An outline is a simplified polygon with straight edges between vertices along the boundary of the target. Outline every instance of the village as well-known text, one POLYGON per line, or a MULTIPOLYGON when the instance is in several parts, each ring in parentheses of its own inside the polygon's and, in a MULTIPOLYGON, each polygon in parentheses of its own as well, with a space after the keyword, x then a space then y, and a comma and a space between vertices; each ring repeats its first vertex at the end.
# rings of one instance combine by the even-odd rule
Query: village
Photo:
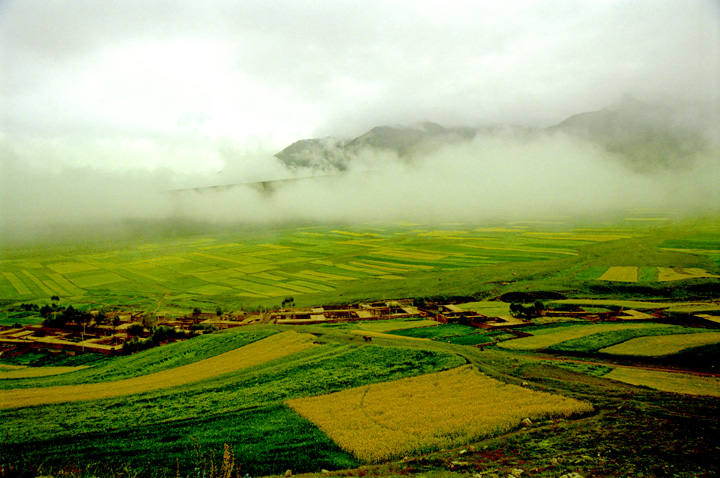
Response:
POLYGON ((525 307, 520 304, 511 304, 511 314, 494 317, 448 302, 419 301, 414 298, 303 308, 287 307, 267 312, 227 313, 209 313, 195 309, 189 314, 178 317, 152 316, 139 312, 114 311, 103 313, 102 322, 98 318, 99 311, 90 311, 87 321, 71 320, 61 324, 46 320, 41 324, 0 326, 0 356, 8 357, 31 351, 44 351, 73 355, 81 353, 97 353, 109 355, 127 354, 173 341, 184 340, 200 335, 226 329, 256 324, 272 323, 280 325, 312 325, 359 321, 374 321, 419 318, 433 320, 440 324, 460 324, 482 329, 513 329, 533 324, 533 318, 583 319, 593 321, 640 320, 656 318, 654 315, 628 309, 605 312, 588 312, 579 307, 552 310, 538 303, 525 307))

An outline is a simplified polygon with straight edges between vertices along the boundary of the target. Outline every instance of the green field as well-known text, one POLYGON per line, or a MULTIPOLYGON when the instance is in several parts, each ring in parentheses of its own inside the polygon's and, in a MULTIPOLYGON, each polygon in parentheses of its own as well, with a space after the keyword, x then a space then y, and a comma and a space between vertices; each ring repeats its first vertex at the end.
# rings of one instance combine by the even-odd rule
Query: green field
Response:
MULTIPOLYGON (((178 387, 124 397, 14 409, 3 411, 3 425, 8 432, 2 445, 6 453, 17 454, 21 449, 24 456, 38 460, 49 455, 84 461, 106 460, 120 463, 128 456, 135 467, 150 459, 157 467, 169 467, 179 458, 186 469, 191 466, 193 438, 209 449, 220 450, 224 443, 233 442, 236 452, 242 451, 244 469, 251 473, 280 473, 289 468, 301 471, 319 466, 336 468, 356 464, 355 460, 334 445, 320 432, 285 407, 284 403, 287 399, 329 393, 346 388, 436 372, 461 365, 465 362, 456 355, 403 348, 360 345, 362 339, 344 335, 321 346, 295 354, 289 359, 277 360, 227 375, 207 379, 178 387), (274 440, 259 439, 271 430, 276 436, 274 440), (21 426, 31 417, 33 427, 21 426), (128 454, 126 450, 136 450, 137 454, 128 454)), ((236 329, 150 350, 133 356, 105 360, 90 368, 51 377, 0 381, 3 388, 42 387, 116 380, 170 369, 236 348, 278 331, 271 327, 236 329)))
POLYGON ((5 300, 28 301, 47 299, 53 294, 73 302, 101 302, 111 297, 120 303, 131 296, 135 302, 158 309, 187 306, 193 303, 222 303, 234 308, 244 306, 273 305, 287 296, 295 297, 296 303, 311 304, 344 294, 359 297, 369 295, 369 291, 386 288, 386 282, 423 278, 429 275, 507 263, 541 261, 577 255, 576 248, 585 243, 581 240, 553 244, 547 238, 524 234, 522 229, 504 233, 486 232, 481 229, 452 230, 453 236, 446 235, 447 230, 415 229, 391 226, 381 229, 373 228, 372 236, 367 236, 363 228, 314 227, 268 233, 246 232, 166 240, 158 242, 138 241, 111 248, 104 244, 86 246, 81 252, 60 247, 13 250, 6 250, 0 268, 0 296, 5 300))
MULTIPOLYGON (((121 357, 71 356, 37 353, 0 358, 5 371, 28 365, 23 378, 0 377, 0 396, 57 393, 58 398, 74 387, 122 386, 125 381, 194 369, 188 366, 251 347, 291 330, 313 338, 307 349, 218 375, 187 377, 178 385, 119 396, 2 409, 0 452, 3 477, 70 476, 177 476, 218 478, 202 471, 213 453, 218 464, 225 445, 231 446, 244 474, 252 476, 330 470, 332 476, 467 476, 477 473, 507 476, 514 467, 528 469, 528 476, 548 478, 579 471, 582 476, 713 476, 720 473, 718 454, 693 452, 717 448, 719 406, 713 391, 720 346, 712 321, 701 322, 693 313, 717 313, 720 237, 716 220, 689 224, 648 224, 637 221, 612 225, 517 223, 498 225, 334 225, 262 231, 232 230, 173 237, 150 236, 118 242, 3 247, 0 262, 0 323, 33 323, 40 318, 18 306, 22 303, 47 304, 55 294, 61 304, 184 315, 192 309, 236 311, 275 307, 290 296, 298 307, 397 298, 458 298, 468 309, 491 315, 507 315, 510 305, 498 299, 504 294, 522 292, 551 304, 581 304, 585 309, 615 307, 667 311, 666 322, 551 323, 547 316, 522 329, 529 337, 415 318, 312 326, 256 325, 210 334, 121 357), (458 429, 446 428, 437 443, 467 444, 465 455, 457 449, 399 447, 401 461, 372 468, 287 404, 342 392, 361 400, 361 390, 414 377, 433 383, 433 374, 460 367, 485 375, 498 390, 524 388, 591 404, 583 416, 558 419, 540 412, 532 416, 538 421, 521 433, 517 415, 497 433, 459 439, 458 429), (687 368, 700 373, 648 374, 642 370, 655 367, 687 368)), ((411 410, 414 401, 434 402, 432 392, 396 388, 400 410, 411 410)), ((447 402, 460 409, 475 396, 447 402)), ((385 417, 379 424, 397 423, 385 417)))
MULTIPOLYGON (((648 230, 639 226, 601 227, 554 226, 552 231, 539 229, 537 225, 515 224, 509 227, 393 225, 379 226, 325 226, 259 231, 236 230, 175 238, 125 240, 117 243, 87 242, 80 248, 71 245, 3 247, 0 265, 0 297, 5 303, 30 302, 42 304, 55 294, 66 303, 83 303, 142 309, 163 315, 181 314, 192 308, 235 310, 277 306, 285 297, 293 297, 298 307, 322 303, 416 296, 455 295, 483 297, 503 283, 503 290, 523 290, 530 287, 557 290, 579 287, 592 295, 634 288, 660 297, 717 280, 720 237, 717 233, 689 234, 687 238, 670 239, 666 236, 683 236, 675 229, 648 230), (669 283, 658 278, 673 278, 669 283), (619 280, 602 280, 603 276, 619 280)), ((714 232, 715 224, 702 226, 714 232)))
MULTIPOLYGON (((346 391, 355 397, 367 385, 383 384, 397 396, 417 426, 444 431, 438 442, 472 440, 472 433, 463 438, 444 428, 437 417, 424 424, 422 410, 432 402, 432 390, 410 390, 394 387, 395 381, 418 376, 432 385, 433 373, 461 368, 478 370, 492 379, 492 393, 509 393, 521 386, 545 392, 536 396, 577 399, 599 409, 578 423, 599 424, 610 419, 605 410, 617 410, 630 393, 645 404, 661 399, 664 407, 676 400, 685 412, 702 409, 714 414, 711 402, 697 402, 697 398, 659 397, 651 390, 618 383, 635 379, 614 371, 614 366, 570 366, 570 362, 537 366, 538 360, 491 347, 485 350, 447 342, 441 332, 459 334, 467 331, 457 325, 405 328, 418 320, 399 320, 385 325, 396 333, 411 336, 433 331, 436 340, 420 341, 392 335, 375 336, 370 344, 361 338, 363 323, 340 326, 259 326, 243 327, 153 349, 130 356, 83 361, 81 357, 56 358, 48 364, 87 367, 52 376, 0 380, 0 387, 10 394, 13 389, 60 390, 55 387, 118 382, 181 368, 292 331, 315 335, 315 347, 222 375, 211 375, 181 385, 115 397, 5 409, 2 413, 3 438, 0 443, 3 465, 48 472, 86 467, 88 476, 108 476, 122 469, 144 476, 175 476, 179 465, 180 476, 194 476, 199 454, 220 456, 225 444, 231 446, 244 472, 259 475, 309 471, 338 470, 364 465, 362 459, 332 440, 320 428, 289 408, 288 403, 311 397, 334 397, 336 392, 346 391), (426 405, 411 403, 417 395, 426 405)), ((714 381, 677 373, 676 380, 637 381, 637 384, 675 392, 705 395, 714 381)), ((617 442, 619 433, 638 434, 636 415, 631 418, 613 418, 616 432, 611 442, 616 453, 624 453, 624 445, 617 442), (616 431, 628 419, 627 431, 616 431)), ((525 453, 542 441, 556 453, 566 453, 540 429, 526 436, 525 453)), ((396 448, 406 454, 431 452, 433 448, 412 449, 405 440, 396 448)), ((561 331, 563 327, 537 327, 540 337, 561 331)), ((461 399, 442 398, 455 408, 454 417, 463 409, 461 399)), ((35 358, 19 356, 5 362, 39 364, 35 358)), ((563 425, 550 433, 566 437, 574 428, 563 425)), ((544 407, 539 401, 531 416, 542 421, 544 407)), ((494 437, 481 433, 485 446, 494 446, 494 437)), ((500 416, 511 417, 513 412, 493 407, 500 416)), ((511 431, 519 417, 514 417, 503 426, 511 431)), ((684 432, 677 442, 695 439, 684 432)), ((627 448, 628 457, 638 449, 634 445, 627 448)), ((394 418, 383 417, 380 425, 394 418)), ((392 447, 383 452, 393 456, 392 447)), ((663 446, 668 446, 666 429, 663 446)), ((64 400, 61 391, 55 400, 64 400)))
POLYGON ((504 342, 498 345, 504 349, 518 351, 531 351, 544 350, 556 353, 578 353, 587 354, 599 352, 607 354, 616 354, 646 356, 658 356, 675 354, 691 348, 720 343, 720 335, 711 329, 699 329, 667 324, 647 323, 626 323, 622 324, 586 324, 563 326, 555 326, 541 329, 533 327, 527 328, 534 336, 504 342))
POLYGON ((412 328, 390 331, 394 335, 421 338, 425 338, 460 345, 477 345, 491 342, 499 336, 507 336, 508 334, 504 332, 490 332, 465 325, 453 324, 446 324, 430 327, 412 328))

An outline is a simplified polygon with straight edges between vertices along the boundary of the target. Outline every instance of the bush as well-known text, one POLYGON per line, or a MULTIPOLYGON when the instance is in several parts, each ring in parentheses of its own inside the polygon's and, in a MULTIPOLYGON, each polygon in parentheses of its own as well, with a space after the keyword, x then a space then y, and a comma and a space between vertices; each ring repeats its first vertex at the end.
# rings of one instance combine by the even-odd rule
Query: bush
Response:
POLYGON ((137 335, 142 335, 145 331, 145 327, 141 324, 137 323, 133 323, 133 324, 129 326, 126 330, 127 330, 128 335, 139 336, 137 335))

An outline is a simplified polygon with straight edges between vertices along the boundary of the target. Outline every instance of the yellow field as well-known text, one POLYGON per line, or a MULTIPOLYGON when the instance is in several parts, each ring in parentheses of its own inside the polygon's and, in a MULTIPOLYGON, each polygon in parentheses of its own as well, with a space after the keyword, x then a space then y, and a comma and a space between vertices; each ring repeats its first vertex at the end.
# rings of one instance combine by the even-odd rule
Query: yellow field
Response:
POLYGON ((399 259, 403 259, 423 261, 437 261, 446 258, 449 254, 436 253, 431 251, 420 249, 400 249, 378 248, 368 252, 368 254, 376 256, 390 257, 399 259))
POLYGON ((373 265, 389 267, 401 267, 404 269, 432 269, 432 266, 417 264, 401 263, 403 264, 388 262, 380 261, 365 259, 362 262, 369 265, 373 265))
POLYGON ((52 270, 59 274, 65 274, 72 273, 89 271, 99 269, 95 266, 90 264, 77 262, 66 262, 62 263, 47 264, 47 267, 52 270))
POLYGON ((638 282, 638 267, 634 266, 613 266, 608 269, 603 275, 598 278, 598 280, 612 281, 633 282, 638 282))
POLYGON ((385 272, 407 272, 407 269, 396 267, 391 267, 379 265, 375 263, 369 263, 366 261, 351 261, 350 264, 356 266, 368 268, 371 270, 377 270, 385 272))
POLYGON ((23 282, 11 272, 3 272, 2 274, 11 284, 14 287, 18 294, 23 295, 30 294, 31 292, 23 282))
POLYGON ((698 278, 705 278, 720 277, 720 276, 711 274, 700 268, 687 268, 681 269, 662 267, 658 267, 658 281, 670 281, 687 279, 698 278))
POLYGON ((366 232, 362 233, 353 232, 349 231, 336 230, 332 230, 329 232, 337 234, 350 236, 355 237, 376 237, 379 235, 378 234, 366 232))
POLYGON ((0 390, 0 409, 12 408, 64 402, 92 400, 147 392, 160 389, 182 385, 235 371, 282 357, 312 347, 316 336, 289 331, 274 335, 229 352, 190 364, 151 374, 113 382, 25 389, 0 390))
POLYGON ((549 329, 542 331, 538 331, 537 335, 500 342, 498 347, 511 350, 536 350, 546 348, 568 340, 579 338, 594 334, 622 329, 628 329, 645 327, 641 324, 603 324, 601 325, 584 325, 572 326, 555 329, 549 329))
POLYGON ((505 384, 478 372, 469 365, 453 370, 351 389, 328 395, 291 400, 287 404, 302 416, 313 422, 339 445, 362 460, 379 461, 417 450, 433 449, 459 445, 477 437, 508 431, 518 426, 521 419, 528 417, 534 420, 549 416, 567 416, 592 410, 592 404, 552 394, 534 391, 518 386, 505 384))
POLYGON ((689 348, 718 343, 720 342, 720 332, 713 332, 711 333, 701 333, 655 336, 638 337, 612 346, 601 349, 600 352, 616 355, 656 356, 664 356, 674 354, 689 348))
POLYGON ((644 386, 663 391, 687 394, 698 395, 720 396, 720 379, 713 377, 700 376, 673 372, 667 372, 637 369, 618 367, 603 377, 635 385, 644 386))
POLYGON ((585 241, 600 242, 606 242, 615 240, 632 238, 634 236, 621 234, 600 233, 600 234, 576 232, 577 233, 569 233, 559 232, 555 233, 547 232, 526 232, 525 235, 539 238, 557 240, 585 241))
POLYGON ((484 250, 493 250, 508 251, 519 252, 542 253, 548 253, 568 255, 576 256, 578 253, 573 251, 544 248, 529 247, 525 248, 512 247, 500 246, 484 246, 473 244, 459 244, 464 247, 479 249, 484 250))

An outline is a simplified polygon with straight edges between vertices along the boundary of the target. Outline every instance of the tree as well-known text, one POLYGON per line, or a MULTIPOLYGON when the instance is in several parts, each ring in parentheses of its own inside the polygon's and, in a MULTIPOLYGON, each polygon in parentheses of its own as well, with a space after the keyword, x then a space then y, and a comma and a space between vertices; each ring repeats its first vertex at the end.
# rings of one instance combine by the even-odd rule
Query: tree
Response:
POLYGON ((283 300, 282 305, 283 308, 288 307, 293 307, 294 305, 294 298, 290 296, 288 296, 283 300))
POLYGON ((148 313, 143 316, 142 325, 149 330, 153 327, 154 323, 155 325, 156 319, 155 314, 151 313, 148 313))
POLYGON ((137 335, 141 335, 145 332, 145 327, 141 324, 137 323, 134 323, 127 327, 126 331, 128 335, 137 336, 137 335))
POLYGON ((544 306, 541 301, 537 301, 532 305, 526 307, 519 303, 511 303, 510 308, 510 312, 512 316, 517 317, 522 317, 528 319, 532 317, 540 315, 541 311, 544 310, 544 306))
POLYGON ((538 316, 542 315, 542 312, 545 310, 545 306, 541 301, 537 300, 534 304, 535 315, 538 316))
POLYGON ((101 325, 107 322, 108 320, 107 314, 105 313, 104 309, 101 308, 97 313, 95 317, 95 323, 99 325, 101 325))

